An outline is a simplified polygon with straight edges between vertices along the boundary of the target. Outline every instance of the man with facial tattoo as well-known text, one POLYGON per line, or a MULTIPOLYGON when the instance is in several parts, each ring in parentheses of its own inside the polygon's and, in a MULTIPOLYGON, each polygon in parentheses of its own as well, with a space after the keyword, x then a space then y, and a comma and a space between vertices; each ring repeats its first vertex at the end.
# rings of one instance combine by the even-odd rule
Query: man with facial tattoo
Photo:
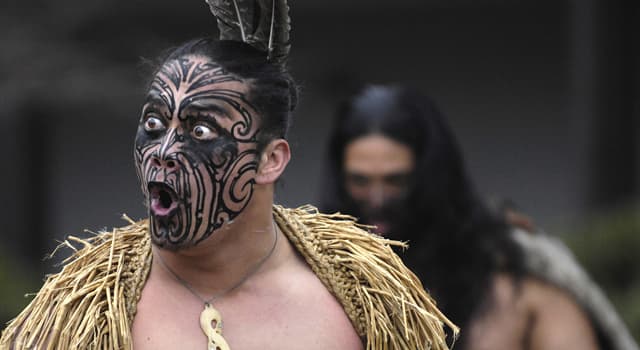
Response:
MULTIPOLYGON (((409 248, 400 254, 438 301, 438 305, 462 330, 458 348, 478 350, 534 350, 603 349, 638 350, 637 346, 624 325, 604 295, 575 261, 563 244, 539 232, 532 233, 510 227, 504 219, 494 215, 477 195, 464 167, 462 154, 444 118, 430 99, 414 89, 395 85, 369 85, 359 91, 339 107, 329 141, 326 180, 322 190, 322 209, 328 212, 337 211, 355 216, 383 236, 409 242, 409 248)), ((521 223, 514 220, 510 225, 521 223)))
POLYGON ((209 1, 210 6, 219 21, 221 40, 197 39, 181 45, 164 58, 154 74, 142 107, 134 150, 136 169, 148 208, 149 218, 96 236, 86 241, 71 239, 81 244, 59 273, 50 276, 27 308, 10 323, 0 339, 2 349, 273 349, 447 349, 442 325, 456 329, 438 310, 417 279, 402 263, 389 246, 401 244, 367 233, 346 216, 320 214, 311 206, 291 210, 273 204, 274 186, 292 156, 286 137, 298 90, 285 65, 289 47, 289 11, 285 2, 209 1))

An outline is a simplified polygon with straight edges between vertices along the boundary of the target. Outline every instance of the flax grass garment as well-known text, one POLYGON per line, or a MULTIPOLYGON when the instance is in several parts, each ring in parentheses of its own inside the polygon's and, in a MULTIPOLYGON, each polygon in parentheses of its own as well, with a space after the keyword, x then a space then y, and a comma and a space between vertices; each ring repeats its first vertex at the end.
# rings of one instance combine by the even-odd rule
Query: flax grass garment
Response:
MULTIPOLYGON (((311 206, 294 209, 273 206, 275 222, 325 286, 341 304, 367 349, 447 349, 443 327, 447 326, 457 334, 457 328, 441 314, 416 277, 406 268, 390 246, 403 244, 373 235, 359 228, 350 217, 337 214, 331 215, 320 214, 311 206)), ((99 234, 87 241, 71 238, 63 244, 76 250, 60 273, 50 276, 27 308, 12 321, 4 332, 0 341, 0 349, 47 348, 54 349, 131 349, 131 325, 136 313, 136 306, 150 270, 152 256, 147 220, 136 222, 130 220, 130 225, 99 234), (82 245, 77 250, 70 242, 82 245)))

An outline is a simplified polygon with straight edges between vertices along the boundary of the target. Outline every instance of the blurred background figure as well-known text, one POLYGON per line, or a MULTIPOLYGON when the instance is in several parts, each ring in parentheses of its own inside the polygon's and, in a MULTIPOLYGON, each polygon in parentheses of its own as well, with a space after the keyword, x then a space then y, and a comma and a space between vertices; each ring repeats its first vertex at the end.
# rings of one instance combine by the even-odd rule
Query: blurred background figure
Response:
POLYGON ((532 221, 509 205, 492 212, 477 194, 466 172, 462 156, 454 136, 433 102, 415 90, 400 86, 371 85, 364 88, 339 107, 329 141, 327 166, 321 204, 322 211, 351 214, 383 236, 409 242, 410 247, 403 256, 409 267, 414 270, 448 316, 462 328, 462 348, 471 349, 638 349, 607 300, 576 263, 562 244, 542 234, 536 234, 532 221))

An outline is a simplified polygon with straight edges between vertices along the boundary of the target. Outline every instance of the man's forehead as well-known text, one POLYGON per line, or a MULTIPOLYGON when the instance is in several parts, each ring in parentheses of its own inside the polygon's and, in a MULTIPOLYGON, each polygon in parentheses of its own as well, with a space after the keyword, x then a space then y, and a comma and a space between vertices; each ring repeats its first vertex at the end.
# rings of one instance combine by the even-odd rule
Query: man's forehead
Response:
POLYGON ((414 155, 412 151, 409 147, 390 138, 379 134, 374 134, 355 139, 347 145, 344 151, 344 166, 346 171, 370 176, 377 175, 384 176, 392 174, 411 172, 414 168, 414 155))
POLYGON ((248 92, 249 88, 247 81, 225 70, 222 66, 206 57, 200 56, 187 56, 175 59, 166 62, 157 73, 153 82, 157 82, 160 84, 153 84, 149 94, 163 95, 163 90, 170 89, 179 94, 174 93, 174 98, 178 99, 179 95, 183 97, 196 93, 198 91, 214 90, 233 91, 245 94, 248 92), (162 86, 162 90, 157 88, 162 86))
POLYGON ((245 80, 224 70, 220 65, 206 57, 198 56, 187 56, 168 61, 163 65, 154 78, 146 99, 146 106, 155 106, 162 109, 167 108, 171 114, 177 112, 182 113, 193 108, 203 110, 221 108, 222 111, 228 111, 228 103, 232 100, 237 102, 236 108, 243 106, 252 110, 251 104, 247 95, 250 89, 249 83, 245 80))
MULTIPOLYGON (((193 99, 194 94, 190 94, 187 87, 181 87, 165 89, 158 89, 152 86, 152 87, 147 94, 147 101, 164 104, 167 98, 173 99, 178 105, 184 100, 188 100, 184 102, 190 102, 197 105, 199 100, 193 99)), ((230 92, 247 97, 249 89, 248 85, 246 83, 238 81, 229 81, 225 82, 212 82, 202 86, 197 91, 201 93, 206 92, 215 95, 217 91, 220 95, 225 95, 230 92)), ((199 94, 194 95, 198 96, 199 94)))

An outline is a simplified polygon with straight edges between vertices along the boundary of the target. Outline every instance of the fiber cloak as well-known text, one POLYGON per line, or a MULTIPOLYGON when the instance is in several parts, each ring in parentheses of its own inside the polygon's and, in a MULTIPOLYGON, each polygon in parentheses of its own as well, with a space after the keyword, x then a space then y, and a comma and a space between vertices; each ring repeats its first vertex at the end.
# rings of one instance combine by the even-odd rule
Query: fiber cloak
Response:
MULTIPOLYGON (((448 349, 443 327, 448 326, 456 335, 459 330, 437 308, 416 277, 392 250, 391 246, 404 244, 371 234, 359 227, 352 218, 338 214, 330 215, 320 214, 311 205, 293 210, 274 205, 273 212, 276 223, 325 286, 341 304, 367 349, 448 349)), ((31 349, 132 349, 131 325, 136 313, 136 306, 149 273, 152 258, 148 219, 135 222, 130 220, 130 225, 98 234, 87 240, 69 238, 63 245, 74 249, 61 272, 50 276, 30 304, 9 324, 0 341, 0 348, 31 349)))

